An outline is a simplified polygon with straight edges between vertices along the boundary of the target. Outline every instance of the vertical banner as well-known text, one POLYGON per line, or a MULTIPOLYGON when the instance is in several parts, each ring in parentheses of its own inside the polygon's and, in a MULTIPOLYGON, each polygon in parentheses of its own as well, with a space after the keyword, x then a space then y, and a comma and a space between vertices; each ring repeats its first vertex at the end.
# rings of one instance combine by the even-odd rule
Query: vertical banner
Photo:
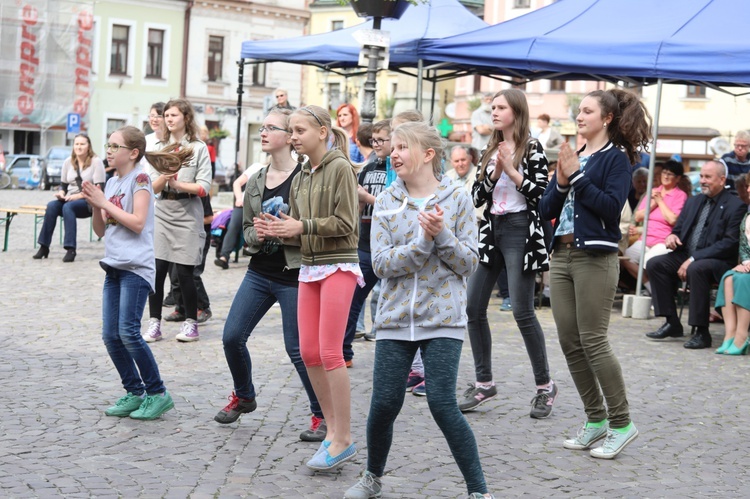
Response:
POLYGON ((87 123, 90 94, 91 57, 94 37, 93 0, 0 0, 0 101, 2 105, 0 125, 11 126, 37 126, 43 130, 55 126, 65 126, 68 113, 79 113, 83 127, 87 123))

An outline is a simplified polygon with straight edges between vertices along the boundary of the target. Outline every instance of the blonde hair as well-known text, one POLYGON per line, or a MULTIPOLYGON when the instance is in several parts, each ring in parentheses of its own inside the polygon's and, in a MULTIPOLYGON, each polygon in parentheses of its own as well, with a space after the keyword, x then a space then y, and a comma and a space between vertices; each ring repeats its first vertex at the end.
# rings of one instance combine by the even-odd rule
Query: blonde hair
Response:
POLYGON ((399 113, 391 119, 391 125, 392 129, 393 129, 402 124, 409 122, 424 122, 424 116, 420 111, 416 109, 408 110, 399 113))
MULTIPOLYGON (((524 92, 515 88, 510 88, 498 92, 494 95, 493 100, 501 96, 505 98, 514 116, 514 126, 512 139, 515 145, 515 149, 513 152, 513 164, 515 169, 518 169, 526 154, 526 149, 530 136, 529 116, 528 105, 524 92)), ((500 142, 505 140, 502 130, 494 130, 484 151, 480 159, 481 169, 478 179, 481 181, 485 178, 486 170, 488 164, 495 154, 500 142)))
POLYGON ((333 138, 332 148, 339 149, 345 156, 348 161, 350 161, 349 150, 349 138, 345 131, 341 128, 333 126, 330 114, 324 109, 318 106, 313 105, 309 105, 298 109, 291 114, 304 117, 311 125, 327 128, 328 133, 325 140, 329 141, 333 138))
POLYGON ((435 128, 423 122, 406 122, 396 127, 393 131, 392 136, 400 139, 406 142, 410 150, 419 150, 426 151, 429 149, 433 149, 435 153, 431 161, 433 172, 436 178, 440 177, 442 170, 442 160, 444 148, 444 142, 435 128))
POLYGON ((126 126, 117 130, 123 137, 124 146, 139 152, 135 162, 139 162, 144 156, 154 169, 162 174, 171 174, 175 173, 185 164, 191 160, 193 156, 193 152, 192 148, 184 148, 177 150, 181 145, 176 143, 168 146, 160 151, 145 152, 146 146, 145 134, 138 128, 131 126, 126 126))

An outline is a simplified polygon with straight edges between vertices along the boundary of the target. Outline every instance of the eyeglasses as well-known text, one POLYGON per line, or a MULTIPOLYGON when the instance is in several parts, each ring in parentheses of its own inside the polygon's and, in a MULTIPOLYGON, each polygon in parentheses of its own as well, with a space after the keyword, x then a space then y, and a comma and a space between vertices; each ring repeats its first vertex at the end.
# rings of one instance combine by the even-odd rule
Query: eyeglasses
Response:
POLYGON ((750 144, 736 143, 734 145, 735 148, 746 149, 750 148, 750 144))
POLYGON ((382 139, 377 139, 371 138, 369 141, 372 146, 383 146, 385 142, 390 142, 390 138, 382 139))
POLYGON ((161 115, 157 115, 151 114, 153 115, 149 115, 149 119, 155 119, 160 118, 158 119, 163 119, 163 116, 161 115))
POLYGON ((664 170, 666 171, 662 171, 661 175, 665 177, 675 177, 678 176, 674 173, 670 171, 668 171, 664 170))
POLYGON ((107 151, 111 150, 115 153, 117 153, 121 148, 131 150, 135 149, 134 148, 125 146, 124 145, 114 144, 107 143, 106 145, 105 143, 105 150, 107 151))
POLYGON ((291 131, 286 129, 277 127, 272 125, 268 125, 270 126, 261 126, 259 129, 259 133, 261 134, 267 131, 269 132, 278 131, 284 132, 287 133, 291 133, 291 131))

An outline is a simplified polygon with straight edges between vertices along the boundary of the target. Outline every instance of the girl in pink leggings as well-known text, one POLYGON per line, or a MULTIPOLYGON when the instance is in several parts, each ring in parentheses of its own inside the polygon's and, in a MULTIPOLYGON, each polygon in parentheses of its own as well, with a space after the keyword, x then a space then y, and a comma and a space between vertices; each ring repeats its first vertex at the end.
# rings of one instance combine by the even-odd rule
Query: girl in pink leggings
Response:
POLYGON ((326 438, 307 466, 314 470, 330 470, 356 456, 356 446, 352 441, 350 427, 350 383, 342 353, 343 339, 355 286, 364 282, 358 263, 358 203, 356 175, 348 156, 348 138, 342 129, 333 128, 328 111, 316 106, 307 106, 293 112, 290 122, 292 144, 299 154, 304 154, 308 159, 291 185, 290 200, 290 216, 280 213, 280 219, 266 213, 268 233, 300 245, 302 257, 298 298, 298 321, 301 354, 328 427, 326 438))

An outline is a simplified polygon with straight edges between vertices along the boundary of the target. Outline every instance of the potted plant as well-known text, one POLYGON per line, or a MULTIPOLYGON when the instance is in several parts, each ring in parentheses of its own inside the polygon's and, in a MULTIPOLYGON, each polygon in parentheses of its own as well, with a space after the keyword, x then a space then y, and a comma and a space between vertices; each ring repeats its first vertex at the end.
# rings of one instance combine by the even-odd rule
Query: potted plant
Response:
POLYGON ((425 3, 429 0, 337 0, 342 5, 350 4, 355 12, 360 17, 374 17, 399 19, 403 14, 410 4, 415 6, 419 3, 425 3))

